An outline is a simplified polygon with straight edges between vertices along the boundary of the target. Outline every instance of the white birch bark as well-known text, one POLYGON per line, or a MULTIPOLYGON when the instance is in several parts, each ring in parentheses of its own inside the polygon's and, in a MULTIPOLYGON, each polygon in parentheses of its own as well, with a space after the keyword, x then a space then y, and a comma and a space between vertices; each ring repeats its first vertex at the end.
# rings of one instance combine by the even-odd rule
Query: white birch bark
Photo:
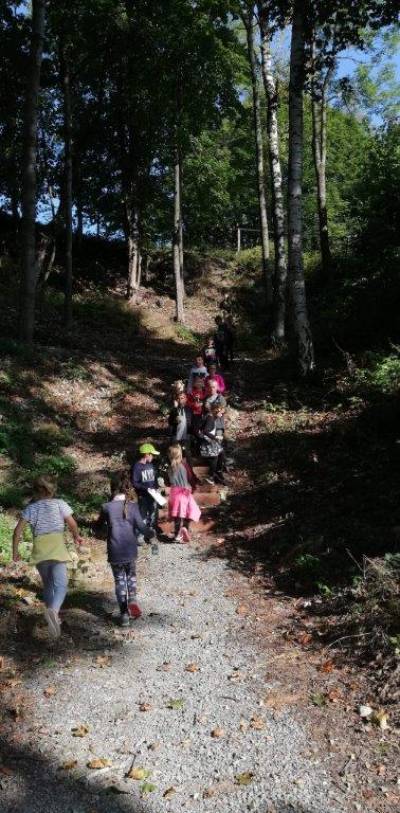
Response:
POLYGON ((139 286, 139 213, 136 205, 132 205, 128 204, 126 208, 127 215, 128 235, 128 271, 127 294, 127 299, 132 299, 139 286))
POLYGON ((265 282, 267 305, 271 306, 273 301, 273 289, 272 278, 268 268, 269 250, 269 234, 266 195, 266 186, 264 152, 259 85, 259 63, 255 52, 254 31, 254 10, 250 7, 247 12, 243 11, 242 18, 246 29, 248 52, 252 85, 254 126, 257 168, 258 193, 260 217, 260 231, 262 255, 262 265, 265 282))
POLYGON ((36 170, 37 136, 40 79, 46 14, 46 0, 32 0, 32 30, 29 65, 29 73, 27 77, 27 86, 24 122, 24 150, 23 161, 22 206, 21 282, 20 301, 20 339, 29 344, 33 344, 35 317, 35 298, 37 277, 36 256, 36 170))
POLYGON ((305 43, 305 20, 303 0, 294 0, 290 63, 289 104, 289 189, 288 212, 289 247, 289 280, 293 330, 297 345, 297 359, 301 373, 306 376, 314 367, 314 353, 312 336, 308 317, 304 274, 302 236, 302 195, 303 149, 304 132, 303 121, 304 67, 305 43))
POLYGON ((280 153, 280 141, 278 119, 278 95, 274 72, 270 41, 272 35, 269 29, 268 19, 264 10, 264 3, 258 2, 258 11, 261 39, 262 73, 265 92, 267 99, 267 129, 270 169, 272 181, 273 195, 274 242, 275 250, 275 276, 273 314, 273 326, 272 337, 275 342, 282 343, 285 338, 285 325, 287 290, 287 264, 285 226, 285 214, 284 199, 280 153))
POLYGON ((175 283, 176 317, 176 322, 184 324, 184 311, 183 290, 181 270, 180 235, 181 213, 181 191, 180 168, 180 163, 178 153, 176 156, 174 170, 174 220, 173 243, 173 260, 175 283))
MULTIPOLYGON (((312 133, 313 158, 316 177, 320 245, 322 265, 325 274, 329 274, 331 263, 331 258, 326 188, 327 129, 327 105, 326 92, 333 69, 329 69, 321 83, 317 82, 314 71, 311 80, 312 133)), ((313 44, 313 59, 315 56, 315 48, 313 44)))

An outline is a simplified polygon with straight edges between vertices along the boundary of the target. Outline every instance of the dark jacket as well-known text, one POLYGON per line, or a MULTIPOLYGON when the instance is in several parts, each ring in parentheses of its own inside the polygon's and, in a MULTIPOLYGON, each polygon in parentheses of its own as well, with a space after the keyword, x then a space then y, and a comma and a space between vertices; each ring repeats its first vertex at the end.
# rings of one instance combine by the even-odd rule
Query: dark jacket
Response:
POLYGON ((192 413, 191 409, 187 406, 181 407, 177 406, 172 409, 169 415, 168 422, 169 426, 171 430, 171 436, 173 440, 186 440, 188 434, 190 433, 192 420, 192 413), (186 419, 186 432, 182 436, 178 437, 179 434, 178 429, 180 425, 180 421, 179 418, 183 416, 183 412, 186 419))
POLYGON ((132 469, 131 477, 131 481, 134 487, 139 494, 147 493, 148 489, 156 487, 156 470, 153 463, 143 463, 139 462, 135 463, 132 469))
POLYGON ((107 523, 107 547, 108 561, 112 564, 121 564, 130 562, 137 557, 137 535, 140 533, 148 540, 154 536, 154 531, 147 525, 143 522, 137 503, 128 502, 127 507, 127 517, 123 518, 125 501, 123 500, 112 500, 102 506, 100 517, 100 521, 107 523))

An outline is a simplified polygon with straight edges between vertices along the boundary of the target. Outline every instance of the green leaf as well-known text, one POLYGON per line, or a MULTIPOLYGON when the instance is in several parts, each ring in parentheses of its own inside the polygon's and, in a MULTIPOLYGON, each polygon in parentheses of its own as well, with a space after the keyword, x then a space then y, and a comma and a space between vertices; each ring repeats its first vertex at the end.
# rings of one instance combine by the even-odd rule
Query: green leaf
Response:
POLYGON ((143 782, 141 786, 140 785, 140 790, 142 795, 146 795, 153 792, 157 790, 157 786, 151 783, 147 782, 143 782))
POLYGON ((313 705, 320 707, 324 707, 326 704, 326 700, 325 696, 321 693, 317 692, 310 695, 310 699, 313 705))
POLYGON ((235 780, 238 785, 243 786, 247 786, 253 781, 254 775, 252 772, 243 772, 235 775, 235 780))
POLYGON ((181 709, 183 708, 185 703, 184 699, 169 699, 167 703, 167 708, 172 709, 181 709))

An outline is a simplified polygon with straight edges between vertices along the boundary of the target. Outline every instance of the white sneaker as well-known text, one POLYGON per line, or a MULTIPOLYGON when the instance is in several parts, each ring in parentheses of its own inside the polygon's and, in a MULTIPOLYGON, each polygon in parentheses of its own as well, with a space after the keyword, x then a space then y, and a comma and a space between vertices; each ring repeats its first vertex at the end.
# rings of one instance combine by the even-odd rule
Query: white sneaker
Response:
POLYGON ((44 612, 45 617, 47 622, 50 636, 55 639, 60 637, 61 631, 61 626, 58 614, 58 612, 52 608, 46 608, 44 612))

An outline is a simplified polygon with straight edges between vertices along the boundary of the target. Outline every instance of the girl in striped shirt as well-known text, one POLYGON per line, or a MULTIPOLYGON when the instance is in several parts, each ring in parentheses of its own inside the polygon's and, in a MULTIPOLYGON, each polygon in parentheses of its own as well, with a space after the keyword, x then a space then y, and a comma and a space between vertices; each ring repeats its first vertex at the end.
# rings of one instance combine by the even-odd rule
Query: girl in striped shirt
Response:
POLYGON ((43 582, 43 595, 45 606, 45 616, 51 637, 56 638, 60 637, 60 628, 59 611, 66 597, 68 582, 67 563, 71 558, 65 543, 65 525, 70 530, 76 545, 80 545, 83 541, 79 534, 78 526, 72 515, 74 510, 63 500, 55 497, 56 489, 55 483, 48 477, 42 476, 35 480, 33 488, 33 499, 22 512, 13 534, 13 561, 19 561, 18 547, 25 527, 30 524, 33 535, 33 545, 31 563, 35 564, 43 582))

